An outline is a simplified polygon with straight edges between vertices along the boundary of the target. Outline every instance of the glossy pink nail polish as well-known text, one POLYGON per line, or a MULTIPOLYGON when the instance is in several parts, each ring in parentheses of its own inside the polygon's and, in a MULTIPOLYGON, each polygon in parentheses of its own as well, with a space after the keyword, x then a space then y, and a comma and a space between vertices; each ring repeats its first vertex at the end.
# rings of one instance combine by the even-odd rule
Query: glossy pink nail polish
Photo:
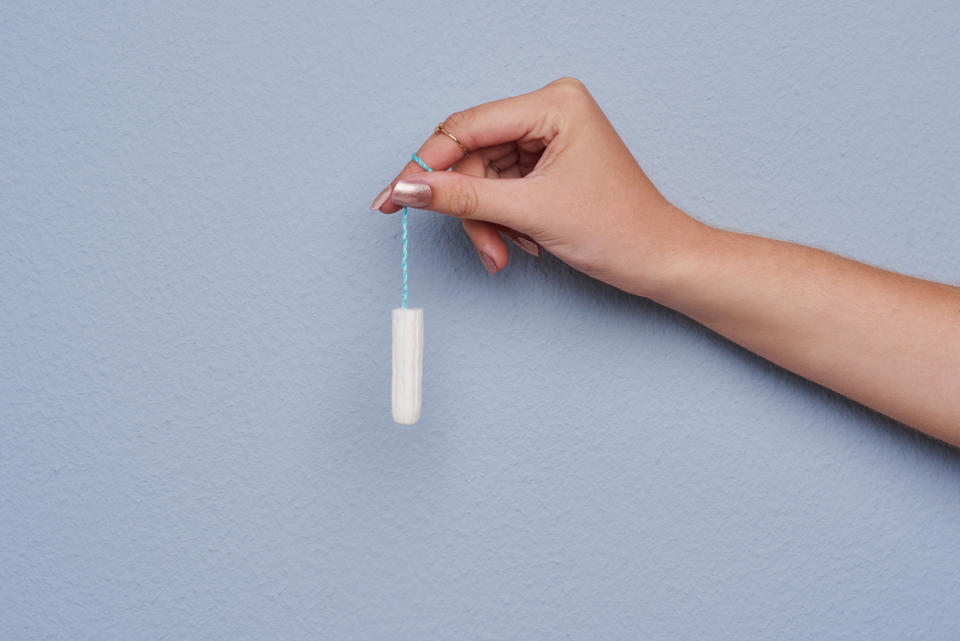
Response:
POLYGON ((400 180, 395 185, 391 195, 392 200, 396 205, 420 208, 425 207, 430 204, 432 197, 432 192, 429 184, 407 180, 400 180))
POLYGON ((521 236, 516 236, 513 240, 515 244, 528 253, 538 257, 540 254, 540 249, 539 245, 529 239, 521 236))
POLYGON ((491 276, 495 275, 497 272, 497 267, 494 261, 490 256, 483 252, 479 252, 480 257, 483 264, 486 269, 491 276))
POLYGON ((370 210, 376 210, 380 208, 390 195, 391 190, 391 186, 389 185, 379 193, 373 201, 370 207, 370 210))

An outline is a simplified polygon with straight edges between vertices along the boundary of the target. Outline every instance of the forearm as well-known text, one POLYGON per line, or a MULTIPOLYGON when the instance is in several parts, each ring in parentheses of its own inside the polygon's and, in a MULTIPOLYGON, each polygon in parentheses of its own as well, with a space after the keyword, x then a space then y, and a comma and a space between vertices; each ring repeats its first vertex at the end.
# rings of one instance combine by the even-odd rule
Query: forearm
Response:
POLYGON ((770 239, 704 228, 703 234, 669 284, 650 297, 698 321, 748 349, 796 373, 954 445, 960 445, 960 289, 889 272, 816 249, 770 239))

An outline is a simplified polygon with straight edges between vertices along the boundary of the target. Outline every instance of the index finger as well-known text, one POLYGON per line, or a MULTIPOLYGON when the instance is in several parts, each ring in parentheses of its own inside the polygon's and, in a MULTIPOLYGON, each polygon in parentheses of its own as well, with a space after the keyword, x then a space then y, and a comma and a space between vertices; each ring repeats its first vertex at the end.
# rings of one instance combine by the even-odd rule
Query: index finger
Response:
MULTIPOLYGON (((556 133, 556 118, 551 117, 558 111, 558 103, 552 99, 551 90, 565 79, 560 79, 532 92, 489 102, 452 114, 444 120, 444 128, 454 136, 470 151, 509 142, 541 143, 544 148, 556 133)), ((464 158, 464 150, 448 136, 433 132, 415 153, 433 170, 445 170, 464 158)), ((412 158, 387 187, 391 191, 396 182, 411 174, 424 171, 412 158)), ((391 202, 388 191, 387 196, 378 208, 383 213, 393 213, 401 208, 391 202)))

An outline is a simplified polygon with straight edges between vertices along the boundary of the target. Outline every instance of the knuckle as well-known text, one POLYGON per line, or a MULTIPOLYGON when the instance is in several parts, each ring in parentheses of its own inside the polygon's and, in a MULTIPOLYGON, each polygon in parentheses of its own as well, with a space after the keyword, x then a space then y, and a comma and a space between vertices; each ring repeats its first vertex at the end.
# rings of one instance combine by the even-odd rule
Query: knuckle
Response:
POLYGON ((473 128, 476 119, 474 110, 467 109, 451 113, 443 122, 446 129, 455 136, 469 149, 474 149, 474 144, 473 128))
POLYGON ((577 78, 572 76, 565 76, 557 79, 550 83, 553 88, 559 92, 575 96, 581 96, 587 94, 587 89, 583 82, 577 78))
POLYGON ((564 111, 577 112, 584 108, 592 101, 592 97, 583 83, 577 78, 570 76, 565 76, 551 82, 547 87, 550 91, 552 95, 551 100, 564 111))
POLYGON ((444 121, 445 126, 449 129, 456 135, 464 135, 469 127, 472 116, 469 110, 462 110, 450 114, 444 121))
POLYGON ((468 183, 461 182, 453 186, 450 195, 450 212, 454 215, 459 217, 468 218, 473 216, 477 213, 478 207, 478 199, 476 191, 473 186, 468 183))

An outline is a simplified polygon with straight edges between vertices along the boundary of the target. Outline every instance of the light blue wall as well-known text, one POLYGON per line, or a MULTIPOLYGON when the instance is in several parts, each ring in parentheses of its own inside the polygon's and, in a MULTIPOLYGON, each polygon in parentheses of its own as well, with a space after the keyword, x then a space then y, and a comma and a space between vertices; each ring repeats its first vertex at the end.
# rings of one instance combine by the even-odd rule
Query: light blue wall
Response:
POLYGON ((472 104, 532 90, 563 74, 582 78, 655 182, 675 203, 713 224, 810 243, 878 265, 949 282, 960 281, 960 11, 956 2, 886 6, 859 2, 585 3, 560 8, 549 2, 395 3, 363 8, 352 2, 308 2, 274 7, 191 1, 131 8, 102 3, 4 2, 0 21, 0 639, 655 639, 659 638, 956 639, 960 634, 960 454, 766 363, 672 312, 591 281, 549 257, 537 261, 514 250, 508 271, 490 279, 454 219, 411 212, 410 302, 427 310, 423 420, 411 429, 392 424, 389 404, 390 310, 400 302, 399 219, 367 212, 368 203, 444 116, 472 104))

